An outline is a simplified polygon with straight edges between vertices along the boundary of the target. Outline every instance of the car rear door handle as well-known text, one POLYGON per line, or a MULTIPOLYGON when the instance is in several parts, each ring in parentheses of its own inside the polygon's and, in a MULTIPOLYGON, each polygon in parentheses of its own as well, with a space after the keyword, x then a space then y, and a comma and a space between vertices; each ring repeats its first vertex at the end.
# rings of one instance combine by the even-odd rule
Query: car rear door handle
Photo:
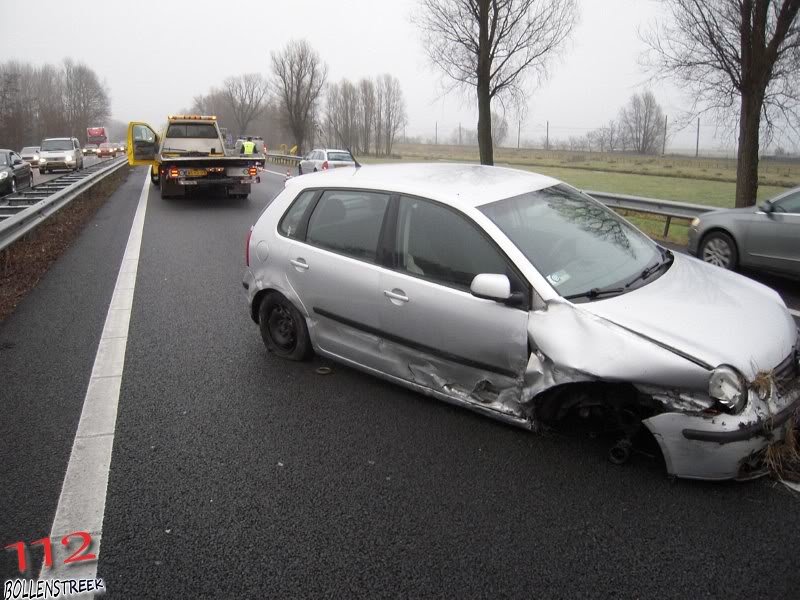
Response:
POLYGON ((409 299, 401 289, 395 289, 390 291, 385 289, 384 294, 387 298, 393 301, 397 301, 405 303, 409 301, 409 299))
POLYGON ((296 259, 291 259, 290 262, 298 271, 308 270, 309 266, 303 258, 298 258, 296 259))

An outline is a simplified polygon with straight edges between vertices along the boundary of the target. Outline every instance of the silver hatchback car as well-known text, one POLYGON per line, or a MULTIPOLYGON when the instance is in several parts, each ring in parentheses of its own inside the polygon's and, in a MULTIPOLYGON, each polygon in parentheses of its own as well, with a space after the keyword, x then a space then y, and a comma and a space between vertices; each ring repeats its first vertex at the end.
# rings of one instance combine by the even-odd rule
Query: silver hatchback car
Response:
POLYGON ((594 419, 617 433, 610 457, 622 463, 629 453, 635 435, 649 431, 661 449, 670 475, 704 479, 748 478, 763 472, 762 458, 767 445, 780 443, 800 402, 798 331, 782 300, 773 290, 738 275, 662 248, 605 206, 558 180, 526 172, 474 165, 426 164, 369 166, 291 179, 250 230, 243 283, 251 313, 268 348, 279 356, 300 361, 313 352, 440 399, 531 430, 567 419, 594 419))
POLYGON ((308 174, 315 172, 344 167, 351 167, 355 166, 355 161, 349 150, 329 149, 314 149, 298 163, 298 175, 308 174))

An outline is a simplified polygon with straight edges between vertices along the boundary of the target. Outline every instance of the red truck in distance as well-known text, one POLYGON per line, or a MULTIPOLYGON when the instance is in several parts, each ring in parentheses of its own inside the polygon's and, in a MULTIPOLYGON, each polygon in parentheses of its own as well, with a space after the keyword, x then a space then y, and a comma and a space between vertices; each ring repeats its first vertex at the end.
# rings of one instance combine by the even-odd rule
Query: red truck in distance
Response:
POLYGON ((108 142, 107 132, 105 127, 89 127, 87 130, 87 137, 86 146, 84 149, 84 154, 91 152, 97 154, 97 148, 102 144, 108 142))

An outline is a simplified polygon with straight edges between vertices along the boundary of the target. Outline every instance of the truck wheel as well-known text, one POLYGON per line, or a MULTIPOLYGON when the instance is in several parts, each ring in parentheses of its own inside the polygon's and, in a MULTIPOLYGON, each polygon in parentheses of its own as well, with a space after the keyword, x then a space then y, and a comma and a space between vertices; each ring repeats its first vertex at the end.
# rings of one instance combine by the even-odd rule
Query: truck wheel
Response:
POLYGON ((160 185, 160 175, 154 175, 152 169, 150 174, 151 178, 151 182, 157 187, 161 186, 160 185))

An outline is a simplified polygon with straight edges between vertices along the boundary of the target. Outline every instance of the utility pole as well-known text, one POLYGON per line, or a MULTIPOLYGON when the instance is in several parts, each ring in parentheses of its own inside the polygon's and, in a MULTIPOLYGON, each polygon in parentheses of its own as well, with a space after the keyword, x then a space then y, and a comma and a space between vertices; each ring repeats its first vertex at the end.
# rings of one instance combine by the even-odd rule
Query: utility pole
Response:
POLYGON ((461 123, 459 123, 459 134, 458 141, 460 147, 462 144, 462 130, 461 123))
POLYGON ((520 143, 521 125, 521 121, 518 121, 518 133, 517 148, 519 151, 520 147, 520 143))
POLYGON ((547 120, 546 123, 546 139, 545 150, 549 150, 549 120, 547 120))
POLYGON ((435 145, 438 145, 438 120, 435 125, 435 145))
POLYGON ((667 136, 668 119, 668 115, 665 115, 664 132, 663 143, 662 152, 662 156, 664 156, 665 155, 667 136))
POLYGON ((699 157, 699 147, 700 127, 700 119, 698 116, 697 123, 696 146, 696 158, 699 157))

